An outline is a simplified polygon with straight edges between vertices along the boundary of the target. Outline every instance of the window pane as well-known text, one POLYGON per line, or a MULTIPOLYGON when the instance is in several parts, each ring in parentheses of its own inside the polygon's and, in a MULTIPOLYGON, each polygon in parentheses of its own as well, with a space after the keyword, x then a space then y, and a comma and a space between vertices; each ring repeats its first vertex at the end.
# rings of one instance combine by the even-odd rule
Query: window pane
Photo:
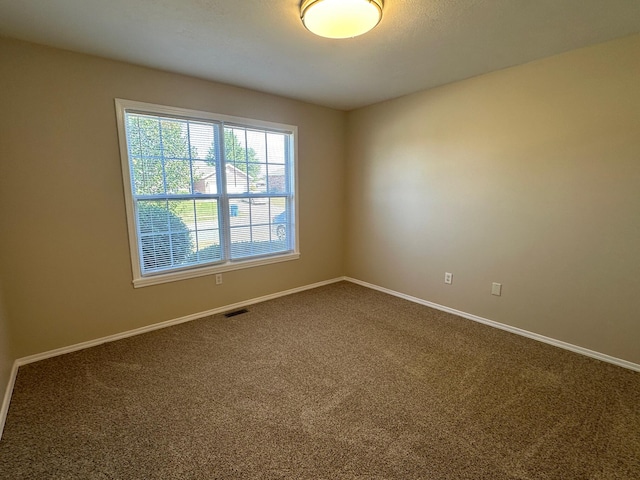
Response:
POLYGON ((164 165, 166 186, 166 194, 191 194, 191 163, 187 160, 170 160, 166 160, 164 165))
POLYGON ((250 187, 250 193, 254 194, 258 194, 267 193, 267 186, 264 173, 265 171, 265 164, 248 164, 250 172, 252 168, 256 168, 258 173, 256 174, 255 178, 251 180, 250 187))
POLYGON ((190 195, 194 193, 217 193, 216 162, 218 124, 136 114, 127 114, 127 137, 134 195, 190 195))
MULTIPOLYGON (((242 169, 238 168, 232 164, 227 164, 225 168, 227 193, 232 194, 240 194, 249 192, 249 177, 242 169)), ((234 165, 238 165, 246 169, 246 164, 238 163, 234 165)))
POLYGON ((232 227, 242 226, 246 226, 250 225, 250 208, 249 199, 231 199, 229 202, 229 216, 230 214, 229 222, 232 227))
POLYGON ((286 135, 278 133, 268 133, 266 137, 267 139, 267 165, 265 166, 266 188, 268 193, 286 193, 288 188, 286 181, 286 176, 287 172, 285 163, 286 153, 286 135))
POLYGON ((227 167, 225 171, 227 178, 227 185, 228 193, 242 193, 248 191, 248 178, 246 165, 247 161, 246 140, 244 129, 227 127, 224 130, 224 135, 225 159, 227 167))
POLYGON ((270 217, 269 198, 253 198, 250 203, 251 217, 251 223, 253 226, 260 225, 269 225, 270 221, 270 217))
POLYGON ((291 243, 292 235, 290 234, 291 228, 291 223, 286 206, 287 199, 283 198, 270 198, 271 223, 272 242, 280 242, 282 249, 286 250, 291 248, 291 243))
POLYGON ((291 227, 286 208, 286 198, 280 197, 272 198, 244 198, 230 201, 231 249, 231 257, 235 259, 289 251, 291 242, 287 234, 291 227))
POLYGON ((246 129, 248 159, 247 168, 251 178, 250 189, 250 193, 268 193, 267 165, 269 160, 268 145, 268 132, 261 130, 246 129))
POLYGON ((227 178, 227 193, 258 193, 265 192, 264 168, 265 148, 265 132, 250 130, 240 127, 225 127, 225 157, 227 164, 226 174, 227 178))
POLYGON ((173 119, 160 119, 160 125, 162 156, 167 159, 186 159, 190 158, 190 148, 187 133, 187 125, 186 121, 173 119))
POLYGON ((214 194, 218 193, 217 182, 217 173, 215 161, 205 161, 197 160, 193 162, 193 189, 194 193, 207 194, 214 194))
POLYGON ((286 169, 285 165, 273 164, 268 164, 267 167, 267 183, 268 193, 286 193, 288 189, 286 181, 286 169))
POLYGON ((141 261, 143 272, 149 273, 170 268, 219 261, 223 258, 222 253, 220 236, 218 202, 216 199, 148 201, 139 201, 137 212, 140 239, 141 261))
POLYGON ((217 156, 216 145, 216 136, 217 126, 209 123, 202 123, 190 121, 189 124, 189 142, 191 145, 192 158, 206 160, 215 161, 217 156))
POLYGON ((159 129, 160 125, 157 118, 141 115, 127 115, 127 136, 130 155, 148 158, 158 158, 161 154, 161 150, 160 133, 159 129))
POLYGON ((197 240, 196 244, 197 258, 198 262, 205 262, 220 261, 222 258, 222 254, 220 237, 218 204, 218 200, 195 200, 195 222, 197 227, 196 234, 197 240))
POLYGON ((153 271, 169 267, 172 265, 171 259, 170 236, 168 235, 153 235, 149 236, 143 236, 141 240, 142 266, 143 272, 149 271, 153 271))
POLYGON ((184 263, 187 264, 196 264, 221 260, 219 217, 218 206, 218 199, 191 199, 187 200, 172 200, 168 202, 168 208, 178 216, 190 233, 190 237, 193 243, 191 250, 184 263))
POLYGON ((222 260, 222 252, 220 244, 220 237, 219 230, 215 229, 209 230, 199 231, 198 236, 198 247, 196 256, 198 262, 202 263, 207 262, 216 262, 222 260))
POLYGON ((285 155, 286 135, 278 133, 267 133, 267 163, 274 164, 285 164, 285 155))
POLYGON ((131 195, 137 243, 132 245, 132 253, 139 257, 140 271, 134 276, 188 269, 202 265, 293 251, 294 242, 291 215, 293 203, 293 160, 290 145, 293 135, 251 126, 225 125, 223 119, 198 117, 196 112, 157 108, 170 113, 154 114, 155 106, 149 105, 148 113, 138 113, 144 104, 132 101, 132 110, 122 109, 124 123, 127 149, 123 154, 123 172, 130 171, 131 195))
POLYGON ((150 195, 165 194, 165 189, 163 171, 163 165, 161 160, 141 157, 133 157, 131 160, 131 167, 134 195, 150 195))
POLYGON ((190 231, 185 223, 175 211, 175 206, 163 201, 140 201, 137 205, 137 215, 140 243, 142 272, 151 272, 179 265, 186 263, 193 248, 193 242, 190 231))

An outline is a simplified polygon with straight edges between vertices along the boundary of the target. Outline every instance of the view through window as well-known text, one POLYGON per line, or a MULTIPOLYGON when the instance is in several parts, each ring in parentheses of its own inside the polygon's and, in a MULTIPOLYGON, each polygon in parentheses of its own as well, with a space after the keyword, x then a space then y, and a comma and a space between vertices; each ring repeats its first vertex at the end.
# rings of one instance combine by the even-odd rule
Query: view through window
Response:
POLYGON ((121 132, 126 144, 126 168, 129 178, 130 230, 135 229, 136 244, 132 251, 141 277, 211 266, 232 265, 249 266, 251 261, 280 256, 296 251, 294 220, 294 132, 287 126, 234 118, 230 121, 222 116, 154 106, 136 104, 128 107, 125 101, 119 101, 121 132))

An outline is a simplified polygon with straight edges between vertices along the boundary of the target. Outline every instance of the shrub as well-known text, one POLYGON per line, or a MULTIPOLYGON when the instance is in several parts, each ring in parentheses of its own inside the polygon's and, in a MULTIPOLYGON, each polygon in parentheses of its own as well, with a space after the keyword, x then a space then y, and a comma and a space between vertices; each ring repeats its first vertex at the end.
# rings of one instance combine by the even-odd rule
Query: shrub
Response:
POLYGON ((195 252, 192 252, 187 260, 187 264, 188 263, 215 262, 221 260, 221 250, 219 245, 214 244, 195 252))
POLYGON ((147 272, 181 264, 187 260, 193 249, 193 242, 188 228, 179 216, 169 210, 161 203, 139 202, 137 211, 140 237, 142 270, 147 272))

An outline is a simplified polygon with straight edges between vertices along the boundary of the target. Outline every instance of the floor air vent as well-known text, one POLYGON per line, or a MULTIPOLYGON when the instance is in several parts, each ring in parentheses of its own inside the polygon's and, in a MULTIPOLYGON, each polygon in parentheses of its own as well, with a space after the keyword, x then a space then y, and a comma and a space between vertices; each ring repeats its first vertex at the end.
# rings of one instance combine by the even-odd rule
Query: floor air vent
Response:
POLYGON ((225 313, 224 316, 228 318, 243 314, 248 312, 248 309, 244 308, 242 309, 236 310, 231 312, 225 313))

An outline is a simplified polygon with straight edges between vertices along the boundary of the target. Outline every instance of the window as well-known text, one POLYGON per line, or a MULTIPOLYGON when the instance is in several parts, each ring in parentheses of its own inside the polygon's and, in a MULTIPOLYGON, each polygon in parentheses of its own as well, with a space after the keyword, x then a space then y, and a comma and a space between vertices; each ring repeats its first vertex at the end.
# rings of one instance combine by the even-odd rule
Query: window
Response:
POLYGON ((129 230, 131 254, 135 287, 148 285, 298 258, 295 185, 295 147, 296 127, 259 121, 117 99, 116 106, 129 230))

